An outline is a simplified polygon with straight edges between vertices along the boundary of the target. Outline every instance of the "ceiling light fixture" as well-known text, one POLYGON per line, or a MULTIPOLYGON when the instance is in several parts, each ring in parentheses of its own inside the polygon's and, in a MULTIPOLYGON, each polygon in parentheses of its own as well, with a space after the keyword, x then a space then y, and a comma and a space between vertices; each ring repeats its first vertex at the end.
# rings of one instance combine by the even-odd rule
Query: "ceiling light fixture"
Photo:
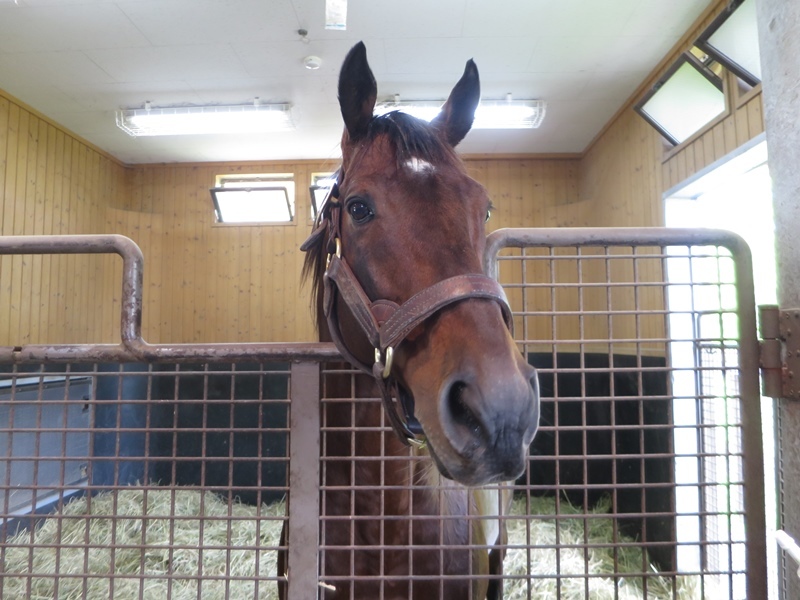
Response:
POLYGON ((116 122, 118 127, 132 136, 152 136, 214 134, 236 134, 286 131, 294 128, 291 113, 291 105, 286 103, 274 104, 262 104, 257 97, 252 104, 240 105, 187 106, 171 107, 152 107, 148 101, 143 109, 124 109, 116 111, 116 122))
POLYGON ((311 70, 319 70, 322 61, 320 57, 314 55, 310 55, 303 58, 303 63, 306 69, 311 70))
MULTIPOLYGON (((538 128, 544 119, 547 103, 543 100, 514 100, 509 93, 504 100, 481 100, 475 114, 473 128, 480 129, 527 129, 538 128)), ((443 102, 439 101, 401 101, 397 94, 392 101, 377 104, 375 111, 377 115, 399 110, 424 120, 430 121, 440 112, 443 102)))

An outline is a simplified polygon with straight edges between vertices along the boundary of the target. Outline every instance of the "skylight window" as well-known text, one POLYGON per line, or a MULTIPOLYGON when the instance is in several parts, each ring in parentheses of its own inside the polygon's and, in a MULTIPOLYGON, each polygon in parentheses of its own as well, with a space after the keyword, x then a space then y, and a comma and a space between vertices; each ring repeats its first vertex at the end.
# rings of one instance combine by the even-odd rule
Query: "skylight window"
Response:
POLYGON ((217 223, 233 224, 254 223, 288 223, 293 221, 295 210, 295 184, 292 174, 259 174, 255 175, 218 175, 216 187, 210 189, 217 223))

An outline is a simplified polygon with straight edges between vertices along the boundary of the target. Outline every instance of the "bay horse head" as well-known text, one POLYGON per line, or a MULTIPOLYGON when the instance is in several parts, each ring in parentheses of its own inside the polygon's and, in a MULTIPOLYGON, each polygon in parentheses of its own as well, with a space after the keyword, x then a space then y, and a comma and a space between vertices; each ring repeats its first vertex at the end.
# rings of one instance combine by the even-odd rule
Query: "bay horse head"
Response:
POLYGON ((442 475, 469 486, 514 479, 524 471, 528 448, 538 428, 539 398, 536 372, 520 354, 511 334, 512 318, 502 287, 483 273, 484 228, 492 205, 485 188, 470 177, 454 149, 471 128, 480 95, 479 75, 471 59, 438 116, 429 123, 397 111, 374 117, 377 88, 362 42, 352 48, 341 67, 338 92, 345 127, 341 144, 343 158, 337 182, 319 216, 315 231, 306 243, 306 271, 313 271, 324 287, 317 304, 325 318, 320 329, 323 340, 326 328, 346 359, 376 377, 390 421, 403 440, 423 440, 442 475))

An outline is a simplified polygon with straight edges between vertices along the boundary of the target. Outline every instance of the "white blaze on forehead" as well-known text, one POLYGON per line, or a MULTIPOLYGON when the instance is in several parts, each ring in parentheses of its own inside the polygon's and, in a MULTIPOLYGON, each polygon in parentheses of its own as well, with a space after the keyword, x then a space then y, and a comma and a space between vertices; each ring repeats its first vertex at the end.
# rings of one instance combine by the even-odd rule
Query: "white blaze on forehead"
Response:
POLYGON ((427 174, 433 174, 436 170, 434 165, 427 161, 416 157, 413 157, 405 162, 405 167, 414 173, 427 174))

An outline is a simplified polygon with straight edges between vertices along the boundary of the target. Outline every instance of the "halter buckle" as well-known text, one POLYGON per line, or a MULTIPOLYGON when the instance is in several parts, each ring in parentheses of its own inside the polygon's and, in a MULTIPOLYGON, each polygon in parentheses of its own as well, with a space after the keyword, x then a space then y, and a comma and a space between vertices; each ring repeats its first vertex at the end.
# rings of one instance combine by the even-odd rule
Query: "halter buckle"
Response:
POLYGON ((338 258, 341 258, 341 242, 340 238, 336 237, 335 240, 335 253, 330 253, 327 256, 326 267, 326 271, 330 265, 332 258, 334 255, 338 258))
POLYGON ((383 365, 381 375, 383 379, 388 379, 390 374, 393 360, 393 349, 390 345, 386 349, 386 360, 384 364, 382 361, 381 353, 379 348, 375 348, 375 363, 383 365))

